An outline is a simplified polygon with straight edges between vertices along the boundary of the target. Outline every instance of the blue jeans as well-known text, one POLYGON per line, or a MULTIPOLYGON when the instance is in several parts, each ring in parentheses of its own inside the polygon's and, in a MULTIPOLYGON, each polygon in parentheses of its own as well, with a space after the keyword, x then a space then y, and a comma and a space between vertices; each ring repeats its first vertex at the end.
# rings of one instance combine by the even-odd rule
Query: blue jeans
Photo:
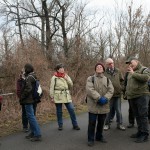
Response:
POLYGON ((101 140, 103 137, 103 128, 106 117, 106 114, 97 114, 89 113, 89 117, 88 130, 88 141, 93 141, 94 143, 95 139, 95 127, 97 126, 96 131, 96 138, 97 140, 101 140), (97 121, 97 125, 96 124, 97 121))
POLYGON ((138 132, 141 133, 148 135, 149 135, 149 131, 148 116, 148 110, 149 96, 147 95, 143 95, 145 96, 141 96, 133 99, 130 99, 132 109, 134 114, 136 118, 136 120, 138 127, 138 132))
POLYGON ((112 115, 113 107, 116 113, 117 122, 118 124, 122 124, 122 120, 121 105, 121 98, 119 97, 113 97, 112 99, 111 97, 110 104, 110 111, 107 115, 107 116, 105 124, 108 125, 110 124, 110 120, 112 115))
MULTIPOLYGON (((75 113, 74 111, 74 107, 72 103, 64 103, 70 115, 70 116, 72 123, 73 126, 78 126, 75 113)), ((56 110, 57 116, 58 126, 63 126, 63 122, 62 115, 63 114, 62 109, 62 103, 57 103, 55 104, 56 106, 56 110)))
POLYGON ((25 108, 26 112, 30 127, 31 131, 31 134, 32 132, 34 136, 41 136, 41 133, 38 123, 34 114, 33 104, 29 104, 25 105, 25 108))
MULTIPOLYGON (((28 128, 28 119, 26 113, 25 105, 24 104, 20 105, 22 106, 22 122, 23 128, 28 128)), ((37 103, 33 104, 34 114, 35 116, 36 114, 36 110, 37 104, 35 104, 37 103)))

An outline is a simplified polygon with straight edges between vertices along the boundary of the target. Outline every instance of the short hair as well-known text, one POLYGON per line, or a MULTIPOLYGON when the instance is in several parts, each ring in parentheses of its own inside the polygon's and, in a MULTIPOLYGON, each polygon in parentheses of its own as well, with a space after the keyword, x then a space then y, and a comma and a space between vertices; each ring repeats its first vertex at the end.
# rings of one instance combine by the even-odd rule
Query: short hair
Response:
POLYGON ((105 61, 106 65, 108 63, 112 63, 113 62, 114 63, 113 59, 111 58, 107 58, 105 61))
POLYGON ((26 65, 25 63, 24 70, 25 68, 25 73, 28 74, 34 71, 34 69, 32 65, 28 63, 26 65))
POLYGON ((64 68, 64 65, 61 63, 60 63, 56 65, 54 69, 56 71, 60 69, 60 68, 64 68))

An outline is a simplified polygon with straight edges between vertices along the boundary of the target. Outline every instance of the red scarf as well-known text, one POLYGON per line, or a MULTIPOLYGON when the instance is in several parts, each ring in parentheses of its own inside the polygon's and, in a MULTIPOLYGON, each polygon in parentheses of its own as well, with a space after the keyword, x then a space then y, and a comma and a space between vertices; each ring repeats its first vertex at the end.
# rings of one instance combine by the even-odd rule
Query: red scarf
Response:
POLYGON ((59 77, 64 78, 65 74, 65 73, 56 72, 53 74, 57 77, 59 77))

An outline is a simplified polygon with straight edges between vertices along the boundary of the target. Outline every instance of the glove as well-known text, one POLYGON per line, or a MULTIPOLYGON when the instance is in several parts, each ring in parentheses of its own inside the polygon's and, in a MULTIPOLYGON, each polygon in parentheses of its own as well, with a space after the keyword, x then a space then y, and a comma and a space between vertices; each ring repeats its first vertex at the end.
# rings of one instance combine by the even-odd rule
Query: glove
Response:
POLYGON ((103 97, 99 98, 98 102, 96 102, 100 105, 103 105, 108 103, 108 99, 102 96, 103 97))

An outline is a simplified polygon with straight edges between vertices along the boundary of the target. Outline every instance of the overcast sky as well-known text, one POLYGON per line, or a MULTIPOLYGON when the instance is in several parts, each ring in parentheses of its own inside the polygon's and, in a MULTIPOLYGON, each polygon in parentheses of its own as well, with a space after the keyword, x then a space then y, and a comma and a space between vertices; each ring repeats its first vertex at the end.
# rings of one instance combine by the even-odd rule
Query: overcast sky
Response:
MULTIPOLYGON (((89 2, 88 7, 90 7, 92 9, 102 9, 102 8, 106 10, 110 10, 114 8, 114 7, 118 5, 119 9, 123 9, 130 4, 131 4, 131 0, 82 0, 87 2, 89 2)), ((133 6, 136 8, 140 6, 141 4, 142 6, 144 10, 144 11, 149 12, 150 12, 150 0, 133 0, 133 6)))

